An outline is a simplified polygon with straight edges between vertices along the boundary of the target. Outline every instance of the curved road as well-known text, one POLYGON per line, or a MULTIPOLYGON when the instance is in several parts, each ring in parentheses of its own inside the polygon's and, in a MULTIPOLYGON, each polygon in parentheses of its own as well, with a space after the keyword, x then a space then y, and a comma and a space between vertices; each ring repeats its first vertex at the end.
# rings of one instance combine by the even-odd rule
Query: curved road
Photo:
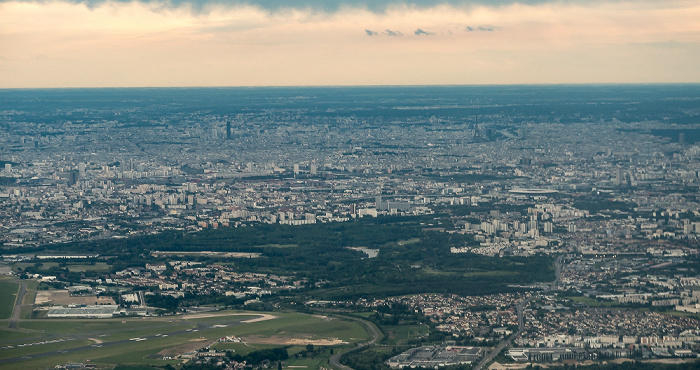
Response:
POLYGON ((342 351, 335 354, 329 359, 330 363, 333 367, 342 369, 343 370, 353 370, 350 367, 340 364, 339 360, 342 355, 350 352, 357 351, 363 348, 367 347, 376 343, 380 336, 380 334, 376 327, 370 322, 365 320, 353 317, 345 316, 339 316, 346 319, 353 320, 359 322, 364 325, 368 333, 372 336, 371 340, 363 344, 345 351, 342 351))

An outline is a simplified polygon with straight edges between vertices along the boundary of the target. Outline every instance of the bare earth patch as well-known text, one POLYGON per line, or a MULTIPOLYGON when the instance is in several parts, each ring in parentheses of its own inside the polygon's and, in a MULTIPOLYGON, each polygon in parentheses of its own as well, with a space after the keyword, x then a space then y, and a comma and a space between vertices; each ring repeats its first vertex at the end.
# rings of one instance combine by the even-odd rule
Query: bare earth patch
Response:
POLYGON ((310 344, 324 346, 328 346, 348 343, 337 338, 317 339, 293 338, 291 337, 275 336, 264 337, 255 335, 250 336, 240 338, 245 342, 260 344, 268 344, 291 345, 303 345, 310 344))
POLYGON ((251 323, 269 320, 278 318, 275 316, 267 314, 261 314, 260 317, 241 321, 241 323, 251 323))
POLYGON ((696 358, 692 359, 685 359, 677 358, 675 359, 656 359, 648 360, 648 362, 656 363, 671 364, 678 364, 686 362, 693 362, 697 360, 696 358))
POLYGON ((107 304, 112 305, 116 304, 112 297, 82 296, 71 296, 67 290, 51 290, 47 291, 39 291, 37 292, 34 304, 39 305, 45 304, 62 305, 69 305, 74 304, 79 305, 83 304, 88 305, 105 305, 107 304))

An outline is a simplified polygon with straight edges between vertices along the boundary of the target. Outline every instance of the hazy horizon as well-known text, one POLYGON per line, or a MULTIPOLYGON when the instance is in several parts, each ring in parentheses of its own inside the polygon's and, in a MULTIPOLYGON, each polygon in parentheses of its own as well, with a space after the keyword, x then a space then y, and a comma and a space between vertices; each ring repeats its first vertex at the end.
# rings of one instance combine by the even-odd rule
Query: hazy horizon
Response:
POLYGON ((700 3, 688 0, 656 1, 516 1, 505 0, 385 1, 305 0, 292 2, 248 0, 244 1, 196 0, 156 1, 1 0, 0 13, 0 88, 103 87, 337 86, 487 85, 554 84, 700 83, 700 3))
POLYGON ((619 83, 611 82, 609 83, 541 83, 519 84, 435 84, 411 85, 275 85, 207 86, 203 85, 179 86, 88 86, 84 87, 72 86, 46 87, 0 87, 0 91, 25 90, 70 90, 93 89, 97 90, 102 89, 274 89, 278 88, 283 89, 313 89, 317 88, 321 89, 346 88, 423 88, 438 87, 442 88, 481 87, 594 87, 599 86, 603 87, 608 86, 612 87, 637 86, 685 86, 700 85, 700 82, 654 82, 632 83, 619 83))

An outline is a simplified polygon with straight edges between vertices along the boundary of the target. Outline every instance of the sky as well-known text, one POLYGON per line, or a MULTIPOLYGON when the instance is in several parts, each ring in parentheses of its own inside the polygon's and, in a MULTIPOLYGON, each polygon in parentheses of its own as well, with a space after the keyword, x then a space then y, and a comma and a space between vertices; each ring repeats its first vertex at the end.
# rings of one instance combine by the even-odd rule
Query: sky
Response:
POLYGON ((378 0, 374 1, 324 0, 135 0, 0 0, 0 88, 87 87, 392 85, 643 83, 700 83, 700 0, 525 0, 521 1, 499 0, 378 0))

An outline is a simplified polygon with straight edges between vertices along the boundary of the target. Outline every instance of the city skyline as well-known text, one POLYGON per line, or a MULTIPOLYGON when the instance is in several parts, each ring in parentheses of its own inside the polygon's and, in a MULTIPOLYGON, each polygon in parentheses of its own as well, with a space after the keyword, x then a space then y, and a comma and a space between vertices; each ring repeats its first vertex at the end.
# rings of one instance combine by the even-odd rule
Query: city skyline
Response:
POLYGON ((1 1, 0 6, 0 88, 91 87, 399 85, 617 83, 700 83, 700 72, 696 67, 700 59, 700 5, 693 1, 603 1, 587 2, 523 1, 380 1, 371 3, 311 0, 293 3, 252 1, 225 3, 217 1, 133 2, 107 1, 1 1))

